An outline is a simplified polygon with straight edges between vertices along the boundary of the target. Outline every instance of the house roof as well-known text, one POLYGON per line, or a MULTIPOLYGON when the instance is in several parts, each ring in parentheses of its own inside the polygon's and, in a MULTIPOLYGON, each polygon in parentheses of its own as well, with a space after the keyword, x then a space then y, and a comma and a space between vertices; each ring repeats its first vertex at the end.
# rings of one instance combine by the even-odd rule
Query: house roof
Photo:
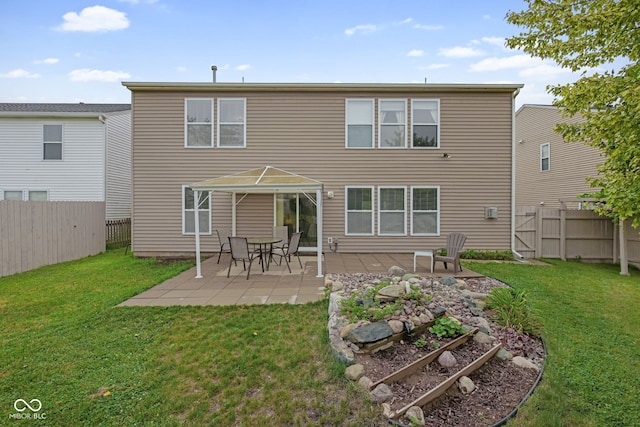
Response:
POLYGON ((194 91, 213 90, 223 92, 254 91, 275 92, 291 92, 295 91, 316 92, 324 92, 328 91, 345 92, 353 91, 382 93, 387 92, 443 92, 516 92, 525 85, 521 84, 452 84, 430 83, 419 84, 413 83, 288 83, 233 83, 193 82, 189 83, 179 82, 121 82, 124 86, 133 91, 194 91))
POLYGON ((212 191, 256 193, 295 192, 299 191, 302 192, 322 189, 322 182, 293 173, 269 166, 250 170, 234 174, 206 180, 191 184, 190 186, 193 190, 202 191, 212 191))
POLYGON ((95 117, 106 114, 131 110, 131 104, 111 104, 61 103, 0 103, 0 116, 24 117, 41 116, 57 117, 62 116, 89 117, 95 117))

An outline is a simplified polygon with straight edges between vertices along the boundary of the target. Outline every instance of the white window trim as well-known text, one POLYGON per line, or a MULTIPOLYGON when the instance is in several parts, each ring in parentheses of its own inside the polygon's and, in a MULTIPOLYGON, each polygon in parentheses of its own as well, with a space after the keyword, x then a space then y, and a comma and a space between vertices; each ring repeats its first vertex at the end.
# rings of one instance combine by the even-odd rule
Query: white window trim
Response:
MULTIPOLYGON (((375 101, 373 98, 346 98, 345 101, 345 148, 350 149, 375 149, 375 101), (358 125, 370 125, 372 130, 371 135, 371 145, 368 147, 355 147, 349 146, 348 132, 350 123, 349 122, 349 110, 348 106, 350 101, 363 102, 365 101, 370 102, 372 108, 371 119, 371 123, 362 123, 358 125)), ((357 125, 359 123, 351 123, 357 125)))
MULTIPOLYGON (((181 196, 182 218, 182 235, 195 235, 195 231, 193 232, 186 232, 186 215, 188 214, 194 216, 194 209, 185 209, 185 189, 190 187, 188 185, 182 185, 181 196)), ((212 235, 211 218, 211 202, 212 196, 209 192, 208 205, 207 209, 201 208, 200 207, 199 212, 208 211, 208 215, 209 231, 204 233, 201 229, 199 235, 212 235)), ((196 201, 194 197, 194 204, 196 201)))
POLYGON ((379 236, 407 236, 407 186, 378 186, 378 203, 377 207, 378 225, 378 229, 377 231, 379 236), (387 210, 383 211, 381 207, 382 199, 381 192, 385 189, 404 189, 404 201, 403 205, 404 209, 402 211, 392 210, 387 210), (381 215, 383 212, 396 213, 402 212, 403 216, 403 233, 383 233, 381 230, 382 221, 381 219, 381 215))
MULTIPOLYGON (((378 112, 377 116, 378 120, 378 149, 407 149, 408 124, 407 117, 407 98, 382 98, 378 100, 378 112), (403 146, 397 147, 384 147, 381 145, 382 139, 382 134, 381 130, 383 125, 381 118, 382 113, 381 104, 385 102, 398 102, 401 101, 404 103, 404 142, 403 146)), ((392 125, 397 127, 400 123, 392 125)))
POLYGON ((440 185, 429 186, 420 185, 418 186, 411 186, 410 191, 411 191, 410 198, 410 207, 411 229, 411 236, 440 236, 441 205, 440 207, 441 194, 440 185), (434 212, 432 211, 414 211, 413 204, 414 193, 414 189, 437 189, 437 209, 436 213, 437 217, 436 232, 434 233, 419 233, 415 232, 414 227, 414 212, 434 212))
POLYGON ((246 98, 217 98, 217 104, 218 118, 216 127, 217 135, 216 139, 218 148, 229 149, 233 149, 246 148, 247 144, 246 135, 246 118, 247 102, 246 98), (243 129, 243 146, 222 146, 220 143, 221 134, 220 129, 221 125, 229 124, 237 125, 241 123, 233 122, 221 122, 221 110, 220 103, 224 101, 243 101, 243 123, 242 121, 243 129))
POLYGON ((64 160, 64 138, 65 128, 64 124, 60 123, 43 123, 41 128, 42 132, 41 143, 42 141, 42 161, 49 162, 59 162, 64 160), (61 126, 61 136, 62 140, 58 142, 59 141, 50 141, 44 142, 44 125, 49 126, 61 126), (61 159, 45 159, 44 154, 45 150, 44 148, 46 144, 59 144, 61 147, 61 159))
POLYGON ((214 127, 215 115, 214 98, 185 98, 184 103, 184 147, 191 149, 208 149, 214 147, 214 127), (211 105, 211 123, 201 122, 194 122, 192 123, 188 122, 188 101, 193 101, 197 100, 204 101, 202 100, 210 101, 211 105), (210 145, 200 146, 188 145, 188 128, 189 124, 207 124, 211 126, 211 138, 210 145))
POLYGON ((440 104, 440 99, 419 99, 411 99, 411 131, 410 140, 411 142, 410 147, 413 149, 428 149, 432 150, 436 149, 440 149, 440 133, 441 127, 440 123, 441 119, 440 104), (437 115, 438 119, 436 124, 437 128, 437 145, 434 147, 415 147, 413 144, 413 125, 434 125, 430 123, 416 123, 414 120, 414 101, 435 101, 437 104, 437 115))
POLYGON ((540 155, 539 168, 541 172, 545 172, 550 171, 550 143, 545 143, 540 145, 540 155), (547 161, 547 169, 543 169, 543 158, 544 160, 543 153, 543 149, 545 146, 548 147, 548 156, 546 157, 547 161))
POLYGON ((374 186, 351 185, 349 186, 345 186, 345 223, 345 235, 350 236, 373 236, 375 228, 374 229, 375 206, 375 195, 374 186), (357 188, 363 188, 370 189, 372 198, 371 203, 371 211, 363 210, 348 210, 348 204, 349 190, 357 188), (371 233, 348 233, 348 214, 351 212, 371 212, 371 233))

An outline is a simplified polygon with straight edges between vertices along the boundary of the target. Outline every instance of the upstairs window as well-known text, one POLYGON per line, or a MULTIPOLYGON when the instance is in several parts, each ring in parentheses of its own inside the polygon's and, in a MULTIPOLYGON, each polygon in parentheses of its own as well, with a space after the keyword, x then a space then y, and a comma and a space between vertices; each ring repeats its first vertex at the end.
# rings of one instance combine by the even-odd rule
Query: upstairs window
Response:
POLYGON ((542 171, 546 171, 550 170, 550 145, 551 144, 547 143, 546 144, 542 144, 540 147, 540 170, 542 171))
POLYGON ((62 125, 48 125, 46 123, 43 127, 43 160, 62 160, 63 132, 62 125))
POLYGON ((379 148, 406 148, 407 145, 406 138, 407 116, 406 111, 406 100, 403 99, 399 100, 379 100, 379 148))
POLYGON ((374 101, 371 99, 346 99, 346 148, 373 148, 374 124, 374 101))
POLYGON ((208 147, 213 147, 213 99, 185 99, 185 147, 193 147, 197 148, 208 147))
POLYGON ((406 235, 406 187, 379 187, 378 228, 378 234, 381 235, 397 236, 406 235))
POLYGON ((439 148, 439 100, 412 100, 412 148, 439 148))
POLYGON ((346 228, 345 233, 348 235, 373 235, 373 187, 346 187, 346 228))
POLYGON ((219 115, 218 126, 218 147, 246 147, 246 99, 218 99, 218 106, 219 115))

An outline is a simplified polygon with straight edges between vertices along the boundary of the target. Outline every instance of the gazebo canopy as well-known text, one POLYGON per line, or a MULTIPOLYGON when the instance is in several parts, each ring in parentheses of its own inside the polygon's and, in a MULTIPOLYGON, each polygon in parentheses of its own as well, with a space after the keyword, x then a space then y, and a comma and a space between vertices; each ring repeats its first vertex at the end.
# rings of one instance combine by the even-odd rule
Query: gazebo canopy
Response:
POLYGON ((250 170, 234 174, 206 180, 191 184, 190 186, 193 190, 200 191, 215 191, 245 193, 267 193, 290 192, 310 192, 318 190, 322 191, 322 182, 315 180, 270 166, 250 170))

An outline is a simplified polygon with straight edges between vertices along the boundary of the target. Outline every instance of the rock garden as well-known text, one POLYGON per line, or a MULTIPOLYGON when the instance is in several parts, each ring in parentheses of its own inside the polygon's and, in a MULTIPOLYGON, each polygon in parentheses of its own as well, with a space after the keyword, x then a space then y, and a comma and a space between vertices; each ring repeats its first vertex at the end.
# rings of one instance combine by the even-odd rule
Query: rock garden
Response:
POLYGON ((380 404, 381 412, 396 425, 464 426, 484 426, 497 424, 510 417, 539 381, 544 362, 544 347, 539 335, 540 321, 527 305, 525 295, 492 278, 456 279, 452 277, 427 278, 405 272, 402 268, 392 267, 387 274, 340 274, 326 276, 326 287, 331 290, 328 325, 330 342, 334 355, 347 365, 345 375, 368 392, 371 399, 380 404))

